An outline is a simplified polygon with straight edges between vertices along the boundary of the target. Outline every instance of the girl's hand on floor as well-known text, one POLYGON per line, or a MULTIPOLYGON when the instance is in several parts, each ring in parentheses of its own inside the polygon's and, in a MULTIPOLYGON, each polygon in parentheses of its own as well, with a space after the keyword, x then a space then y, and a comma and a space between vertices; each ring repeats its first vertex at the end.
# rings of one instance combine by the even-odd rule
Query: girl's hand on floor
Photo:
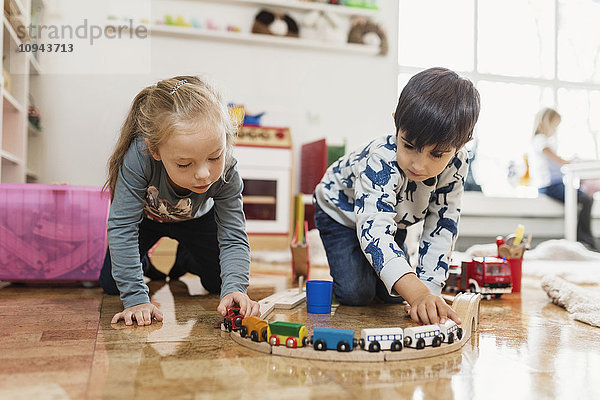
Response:
POLYGON ((414 300, 412 305, 405 306, 405 309, 414 321, 425 325, 432 324, 442 324, 446 322, 448 318, 459 324, 462 322, 455 311, 439 296, 429 293, 414 300))
POLYGON ((121 312, 115 314, 111 321, 111 325, 122 319, 125 321, 125 325, 132 325, 134 318, 139 326, 150 325, 153 318, 159 321, 163 321, 163 314, 158 307, 150 303, 145 303, 126 308, 121 312))
POLYGON ((218 305, 217 310, 222 316, 226 316, 227 312, 227 308, 231 308, 235 305, 238 305, 240 309, 240 313, 245 317, 256 316, 260 316, 260 306, 257 302, 250 299, 246 294, 239 292, 233 292, 224 296, 220 302, 219 307, 218 305))

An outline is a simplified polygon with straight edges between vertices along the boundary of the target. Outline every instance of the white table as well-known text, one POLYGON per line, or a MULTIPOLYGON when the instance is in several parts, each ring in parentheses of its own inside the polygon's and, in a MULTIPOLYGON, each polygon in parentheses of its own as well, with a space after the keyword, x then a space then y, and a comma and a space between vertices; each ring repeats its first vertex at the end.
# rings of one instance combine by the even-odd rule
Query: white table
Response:
POLYGON ((561 169, 564 176, 563 180, 565 185, 565 207, 564 211, 565 225, 565 237, 567 240, 576 241, 577 237, 577 189, 579 189, 581 179, 600 178, 600 161, 585 162, 565 164, 561 169))

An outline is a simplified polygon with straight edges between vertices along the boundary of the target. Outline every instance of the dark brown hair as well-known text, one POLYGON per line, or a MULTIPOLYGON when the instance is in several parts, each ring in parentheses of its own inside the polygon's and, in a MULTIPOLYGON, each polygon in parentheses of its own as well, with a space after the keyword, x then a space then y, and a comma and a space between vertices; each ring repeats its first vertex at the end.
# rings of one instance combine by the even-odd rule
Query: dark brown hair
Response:
POLYGON ((472 82, 445 68, 435 67, 423 71, 413 76, 402 90, 394 116, 395 120, 396 132, 402 130, 405 134, 405 138, 419 150, 427 146, 435 146, 435 150, 446 150, 451 147, 458 149, 468 142, 472 137, 473 130, 478 118, 480 109, 480 96, 472 82))

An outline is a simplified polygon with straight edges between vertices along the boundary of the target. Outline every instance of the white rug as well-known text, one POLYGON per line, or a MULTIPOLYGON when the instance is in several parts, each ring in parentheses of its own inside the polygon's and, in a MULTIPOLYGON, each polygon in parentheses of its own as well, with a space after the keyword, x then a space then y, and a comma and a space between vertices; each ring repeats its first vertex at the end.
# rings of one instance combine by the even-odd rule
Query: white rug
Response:
POLYGON ((597 288, 593 291, 568 282, 556 276, 548 275, 542 279, 542 287, 551 299, 553 303, 565 308, 570 314, 571 318, 600 328, 600 294, 597 288))

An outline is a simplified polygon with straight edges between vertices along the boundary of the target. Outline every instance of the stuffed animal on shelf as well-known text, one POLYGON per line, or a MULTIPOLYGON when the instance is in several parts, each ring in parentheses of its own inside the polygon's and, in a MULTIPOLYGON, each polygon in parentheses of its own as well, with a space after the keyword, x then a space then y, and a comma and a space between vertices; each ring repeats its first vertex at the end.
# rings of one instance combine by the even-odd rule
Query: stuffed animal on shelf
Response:
POLYGON ((299 28, 297 23, 293 18, 286 14, 279 13, 262 9, 256 16, 252 29, 252 33, 273 35, 277 36, 294 37, 299 37, 299 28))
POLYGON ((367 44, 376 44, 378 40, 380 49, 379 55, 383 55, 387 54, 388 48, 388 43, 385 30, 382 25, 376 23, 362 17, 357 17, 352 20, 352 25, 348 37, 348 43, 367 44))

